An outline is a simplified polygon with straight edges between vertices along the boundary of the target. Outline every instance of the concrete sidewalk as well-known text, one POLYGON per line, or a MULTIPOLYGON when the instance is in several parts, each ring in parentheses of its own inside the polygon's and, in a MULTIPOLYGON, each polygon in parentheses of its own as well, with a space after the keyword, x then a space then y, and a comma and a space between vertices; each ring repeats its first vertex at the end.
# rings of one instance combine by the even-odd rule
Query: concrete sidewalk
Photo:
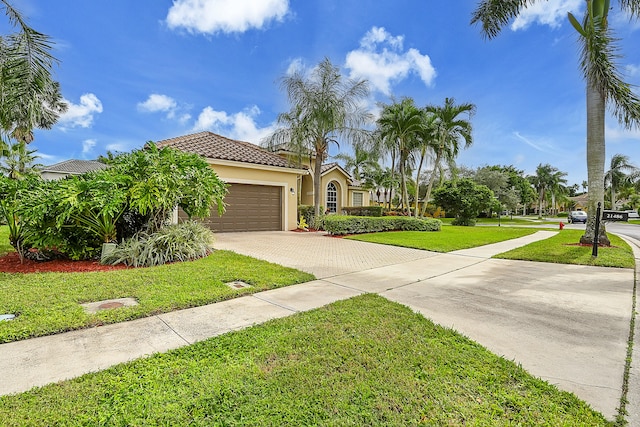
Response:
POLYGON ((368 292, 374 292, 404 304, 445 326, 452 327, 498 354, 514 360, 530 372, 576 394, 611 419, 615 416, 621 394, 634 280, 634 270, 561 265, 489 259, 492 255, 556 234, 552 232, 541 232, 518 239, 454 253, 442 254, 327 237, 317 233, 266 232, 262 233, 237 233, 218 235, 216 246, 314 273, 320 280, 264 292, 212 305, 168 313, 134 321, 0 345, 0 394, 20 392, 32 387, 74 377, 157 352, 164 351, 276 318, 311 309, 368 292))

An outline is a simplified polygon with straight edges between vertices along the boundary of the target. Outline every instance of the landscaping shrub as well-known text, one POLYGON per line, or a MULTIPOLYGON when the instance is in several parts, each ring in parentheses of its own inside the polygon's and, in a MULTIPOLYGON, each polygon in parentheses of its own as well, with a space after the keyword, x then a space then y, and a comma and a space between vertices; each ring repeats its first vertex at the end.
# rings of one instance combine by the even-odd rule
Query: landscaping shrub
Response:
POLYGON ((298 220, 300 217, 304 217, 305 221, 309 225, 313 223, 314 213, 314 207, 310 205, 299 205, 298 208, 298 220))
POLYGON ((171 262, 191 260, 207 256, 211 251, 210 245, 213 239, 213 233, 204 226, 193 221, 188 221, 179 224, 168 225, 151 234, 141 232, 119 244, 113 252, 103 258, 102 263, 114 265, 123 263, 129 266, 144 267, 159 265, 171 262))
POLYGON ((332 215, 325 218, 324 223, 325 230, 334 235, 340 235, 402 230, 403 231, 439 231, 441 228, 441 221, 429 218, 425 219, 412 217, 370 217, 348 216, 332 215))
POLYGON ((344 215, 357 216, 380 217, 382 216, 383 208, 382 206, 361 206, 359 207, 343 207, 342 210, 344 215))

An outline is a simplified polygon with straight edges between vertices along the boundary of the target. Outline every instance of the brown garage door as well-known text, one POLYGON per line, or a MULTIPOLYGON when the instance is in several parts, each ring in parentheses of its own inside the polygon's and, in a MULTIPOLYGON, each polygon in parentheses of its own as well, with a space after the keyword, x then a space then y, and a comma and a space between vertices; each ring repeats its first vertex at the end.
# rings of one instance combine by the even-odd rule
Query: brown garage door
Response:
MULTIPOLYGON (((263 231, 282 230, 282 201, 281 197, 282 187, 241 184, 231 184, 225 197, 226 211, 220 218, 217 213, 216 206, 212 209, 210 217, 202 221, 206 225, 214 231, 221 232, 250 231, 263 231)), ((179 215, 181 219, 187 217, 180 209, 179 215)))

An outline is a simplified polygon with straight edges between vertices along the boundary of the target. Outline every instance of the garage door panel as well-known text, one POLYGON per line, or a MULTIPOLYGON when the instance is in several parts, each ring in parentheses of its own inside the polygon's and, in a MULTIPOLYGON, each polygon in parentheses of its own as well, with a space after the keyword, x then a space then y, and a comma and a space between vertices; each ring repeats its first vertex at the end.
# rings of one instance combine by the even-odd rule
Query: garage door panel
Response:
MULTIPOLYGON (((205 225, 215 231, 220 232, 245 231, 263 231, 282 230, 282 187, 242 184, 231 184, 224 200, 227 205, 225 213, 220 217, 217 213, 217 208, 213 208, 209 217, 201 221, 205 225)), ((185 214, 181 211, 178 216, 185 218, 185 214)))

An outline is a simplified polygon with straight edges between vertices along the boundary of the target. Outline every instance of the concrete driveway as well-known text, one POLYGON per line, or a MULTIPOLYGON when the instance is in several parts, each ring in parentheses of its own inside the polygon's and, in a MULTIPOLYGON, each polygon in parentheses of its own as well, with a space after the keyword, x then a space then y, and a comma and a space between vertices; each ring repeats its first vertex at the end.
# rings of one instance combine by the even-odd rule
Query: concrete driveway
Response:
POLYGON ((577 395, 612 420, 616 416, 621 396, 634 286, 634 270, 490 259, 493 255, 554 234, 550 232, 540 232, 535 235, 485 247, 444 254, 359 242, 325 236, 319 233, 266 232, 262 233, 234 233, 217 235, 216 248, 231 250, 313 273, 320 279, 314 286, 335 285, 360 292, 374 292, 408 306, 439 324, 455 329, 495 353, 522 365, 528 372, 577 395))

